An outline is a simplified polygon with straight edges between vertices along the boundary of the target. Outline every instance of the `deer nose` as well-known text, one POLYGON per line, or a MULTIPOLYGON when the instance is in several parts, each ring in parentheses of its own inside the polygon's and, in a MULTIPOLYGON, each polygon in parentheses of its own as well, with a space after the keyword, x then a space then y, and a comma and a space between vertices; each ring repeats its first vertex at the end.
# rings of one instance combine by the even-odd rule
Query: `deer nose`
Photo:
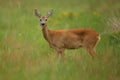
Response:
POLYGON ((46 23, 41 23, 42 26, 46 25, 44 24, 46 23))

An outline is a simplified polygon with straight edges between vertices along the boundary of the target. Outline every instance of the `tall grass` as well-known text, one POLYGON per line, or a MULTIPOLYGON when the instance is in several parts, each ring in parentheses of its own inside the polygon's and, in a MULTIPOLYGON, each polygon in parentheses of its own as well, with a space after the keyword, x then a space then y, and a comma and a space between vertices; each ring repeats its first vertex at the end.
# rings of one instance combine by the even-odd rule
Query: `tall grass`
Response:
POLYGON ((51 1, 39 0, 2 0, 4 1, 0 1, 0 80, 56 80, 119 80, 120 78, 120 53, 120 23, 119 25, 120 19, 119 11, 120 7, 120 1, 118 0, 63 0, 59 1, 55 0, 51 1), (70 50, 66 50, 65 54, 65 58, 64 61, 55 58, 55 54, 53 49, 49 48, 49 47, 47 43, 44 39, 42 35, 41 28, 39 24, 39 20, 35 17, 34 12, 35 7, 36 8, 40 10, 42 15, 46 15, 46 14, 50 9, 54 9, 54 13, 52 17, 49 19, 48 24, 49 29, 62 29, 85 28, 90 28, 95 30, 101 34, 101 39, 97 47, 97 52, 99 56, 96 60, 92 60, 91 57, 88 52, 87 52, 83 49, 70 50))

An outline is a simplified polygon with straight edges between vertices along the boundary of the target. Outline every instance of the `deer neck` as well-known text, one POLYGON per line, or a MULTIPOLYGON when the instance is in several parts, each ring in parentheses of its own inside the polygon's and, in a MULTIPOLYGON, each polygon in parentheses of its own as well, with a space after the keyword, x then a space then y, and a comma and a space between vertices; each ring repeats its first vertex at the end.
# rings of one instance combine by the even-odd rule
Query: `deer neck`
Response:
POLYGON ((43 27, 42 30, 44 38, 50 43, 51 43, 50 31, 47 27, 47 25, 43 27))

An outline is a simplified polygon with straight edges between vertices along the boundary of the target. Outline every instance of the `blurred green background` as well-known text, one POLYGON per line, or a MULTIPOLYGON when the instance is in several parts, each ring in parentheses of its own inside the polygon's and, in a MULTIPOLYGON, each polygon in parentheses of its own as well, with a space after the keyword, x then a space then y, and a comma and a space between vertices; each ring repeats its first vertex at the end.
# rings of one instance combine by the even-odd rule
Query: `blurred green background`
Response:
POLYGON ((0 0, 0 80, 120 80, 120 0, 50 0, 0 0), (65 58, 64 61, 55 58, 55 56, 54 49, 49 48, 48 44, 45 40, 42 35, 41 29, 38 18, 34 15, 34 9, 38 9, 40 11, 42 15, 46 15, 48 11, 52 9, 54 10, 53 14, 49 19, 48 23, 49 27, 49 29, 53 30, 58 29, 62 29, 85 28, 90 28, 95 30, 101 35, 101 39, 98 45, 96 50, 99 56, 100 57, 92 61, 91 57, 88 52, 87 52, 83 49, 82 48, 73 50, 66 50, 65 54, 65 58))

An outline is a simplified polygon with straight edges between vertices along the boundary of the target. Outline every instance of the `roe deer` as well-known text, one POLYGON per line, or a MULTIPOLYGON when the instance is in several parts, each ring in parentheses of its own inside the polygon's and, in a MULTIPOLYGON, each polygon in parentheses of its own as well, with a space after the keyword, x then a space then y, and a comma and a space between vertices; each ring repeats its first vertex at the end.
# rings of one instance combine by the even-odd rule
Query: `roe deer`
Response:
POLYGON ((48 42, 50 47, 54 48, 58 56, 59 56, 60 53, 61 57, 64 57, 64 53, 65 49, 75 49, 80 47, 84 47, 90 54, 93 57, 91 58, 95 58, 97 54, 96 55, 95 47, 100 38, 99 34, 93 30, 91 29, 87 29, 81 28, 77 29, 65 30, 49 30, 47 24, 47 19, 52 15, 53 11, 52 9, 50 12, 48 12, 47 16, 41 16, 40 12, 36 9, 35 10, 35 15, 39 18, 41 27, 42 27, 42 32, 44 37, 47 41, 48 42))

